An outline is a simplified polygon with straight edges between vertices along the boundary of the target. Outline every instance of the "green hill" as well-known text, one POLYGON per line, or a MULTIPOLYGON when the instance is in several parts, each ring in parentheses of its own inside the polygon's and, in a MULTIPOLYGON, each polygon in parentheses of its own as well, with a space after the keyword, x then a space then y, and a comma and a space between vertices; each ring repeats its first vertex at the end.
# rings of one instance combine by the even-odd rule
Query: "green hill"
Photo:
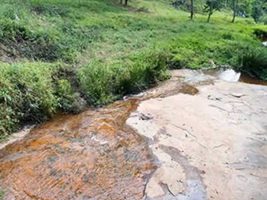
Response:
POLYGON ((85 100, 87 104, 97 106, 106 104, 120 98, 124 95, 141 91, 168 77, 168 68, 180 68, 187 67, 192 69, 230 66, 262 79, 267 79, 267 51, 256 36, 266 35, 267 30, 266 26, 255 24, 251 18, 237 18, 236 23, 230 23, 232 16, 226 12, 217 12, 212 15, 211 23, 206 23, 206 16, 197 14, 193 22, 189 20, 189 13, 175 9, 169 0, 131 0, 128 7, 120 6, 119 1, 105 0, 20 0, 5 0, 0 2, 0 125, 0 136, 4 137, 22 124, 45 120, 57 112, 79 112, 82 108, 85 100))

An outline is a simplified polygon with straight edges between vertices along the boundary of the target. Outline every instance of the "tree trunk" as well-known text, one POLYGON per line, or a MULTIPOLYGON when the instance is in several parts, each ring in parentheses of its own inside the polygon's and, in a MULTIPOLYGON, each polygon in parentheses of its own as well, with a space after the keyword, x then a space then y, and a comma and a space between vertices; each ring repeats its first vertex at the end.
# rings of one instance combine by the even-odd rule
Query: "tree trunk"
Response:
POLYGON ((120 0, 120 4, 123 4, 123 0, 120 0))
POLYGON ((233 13, 233 17, 231 22, 234 23, 235 21, 236 13, 234 9, 233 13))
POLYGON ((125 0, 125 4, 123 5, 127 6, 128 4, 128 0, 125 0))
POLYGON ((235 21, 237 10, 237 8, 238 0, 233 0, 233 17, 231 22, 234 23, 235 21))
POLYGON ((190 19, 193 20, 194 12, 194 0, 191 0, 191 7, 190 12, 191 10, 190 15, 190 19))
POLYGON ((208 16, 207 22, 209 23, 210 22, 210 18, 212 14, 212 11, 210 9, 208 16))

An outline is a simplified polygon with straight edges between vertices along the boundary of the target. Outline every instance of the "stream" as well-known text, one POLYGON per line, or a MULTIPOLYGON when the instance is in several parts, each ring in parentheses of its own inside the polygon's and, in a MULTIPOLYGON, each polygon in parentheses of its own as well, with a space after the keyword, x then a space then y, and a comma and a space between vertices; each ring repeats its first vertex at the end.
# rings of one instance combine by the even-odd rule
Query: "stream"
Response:
POLYGON ((78 115, 59 115, 52 120, 36 127, 24 130, 14 135, 8 142, 0 145, 0 187, 4 192, 4 200, 23 199, 54 200, 58 199, 62 200, 75 199, 79 200, 96 199, 104 200, 109 199, 115 200, 126 199, 132 200, 151 199, 197 200, 214 199, 264 199, 267 195, 267 104, 267 89, 264 82, 258 82, 248 78, 229 71, 223 75, 206 74, 199 71, 181 70, 174 70, 172 74, 172 78, 156 87, 137 95, 129 96, 106 107, 95 109, 90 109, 78 115), (236 82, 240 80, 245 82, 236 82))

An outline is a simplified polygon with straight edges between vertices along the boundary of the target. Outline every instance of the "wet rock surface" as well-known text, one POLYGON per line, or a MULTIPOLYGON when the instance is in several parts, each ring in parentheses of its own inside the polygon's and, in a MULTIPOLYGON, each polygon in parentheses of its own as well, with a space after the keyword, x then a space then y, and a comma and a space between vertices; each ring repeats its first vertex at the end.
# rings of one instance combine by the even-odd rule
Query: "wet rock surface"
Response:
MULTIPOLYGON (((198 84, 197 88, 199 92, 194 95, 181 93, 163 98, 156 98, 141 102, 138 108, 127 121, 127 124, 149 139, 149 146, 157 158, 160 165, 150 178, 146 188, 146 199, 177 200, 203 200, 207 199, 226 200, 235 200, 239 199, 248 200, 254 199, 264 200, 267 196, 267 86, 255 85, 238 82, 237 83, 213 80, 213 84, 205 85, 198 84), (140 120, 137 116, 141 114, 151 116, 151 120, 140 120)), ((200 80, 199 76, 193 76, 193 72, 186 71, 179 71, 187 80, 196 85, 194 80, 200 80)))

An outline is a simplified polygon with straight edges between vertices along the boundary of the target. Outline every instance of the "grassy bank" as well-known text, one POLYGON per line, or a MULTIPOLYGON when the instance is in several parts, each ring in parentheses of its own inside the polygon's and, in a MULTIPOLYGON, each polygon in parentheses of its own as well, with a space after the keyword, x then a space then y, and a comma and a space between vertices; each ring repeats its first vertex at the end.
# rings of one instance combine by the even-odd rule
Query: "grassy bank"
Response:
POLYGON ((211 23, 206 23, 206 16, 197 15, 194 21, 189 21, 187 13, 174 9, 168 1, 144 0, 131 1, 128 8, 119 5, 118 1, 104 0, 80 0, 76 2, 69 0, 26 0, 22 1, 6 0, 0 3, 0 125, 0 137, 4 137, 22 124, 45 120, 60 111, 69 112, 79 112, 83 107, 85 102, 90 105, 103 105, 130 93, 138 92, 168 77, 167 68, 179 68, 186 67, 195 69, 206 67, 221 67, 230 66, 260 78, 267 79, 267 50, 261 46, 261 42, 254 33, 256 29, 267 33, 267 28, 262 25, 257 25, 250 19, 244 19, 238 18, 235 24, 230 23, 232 17, 226 13, 216 13, 212 16, 211 23))

